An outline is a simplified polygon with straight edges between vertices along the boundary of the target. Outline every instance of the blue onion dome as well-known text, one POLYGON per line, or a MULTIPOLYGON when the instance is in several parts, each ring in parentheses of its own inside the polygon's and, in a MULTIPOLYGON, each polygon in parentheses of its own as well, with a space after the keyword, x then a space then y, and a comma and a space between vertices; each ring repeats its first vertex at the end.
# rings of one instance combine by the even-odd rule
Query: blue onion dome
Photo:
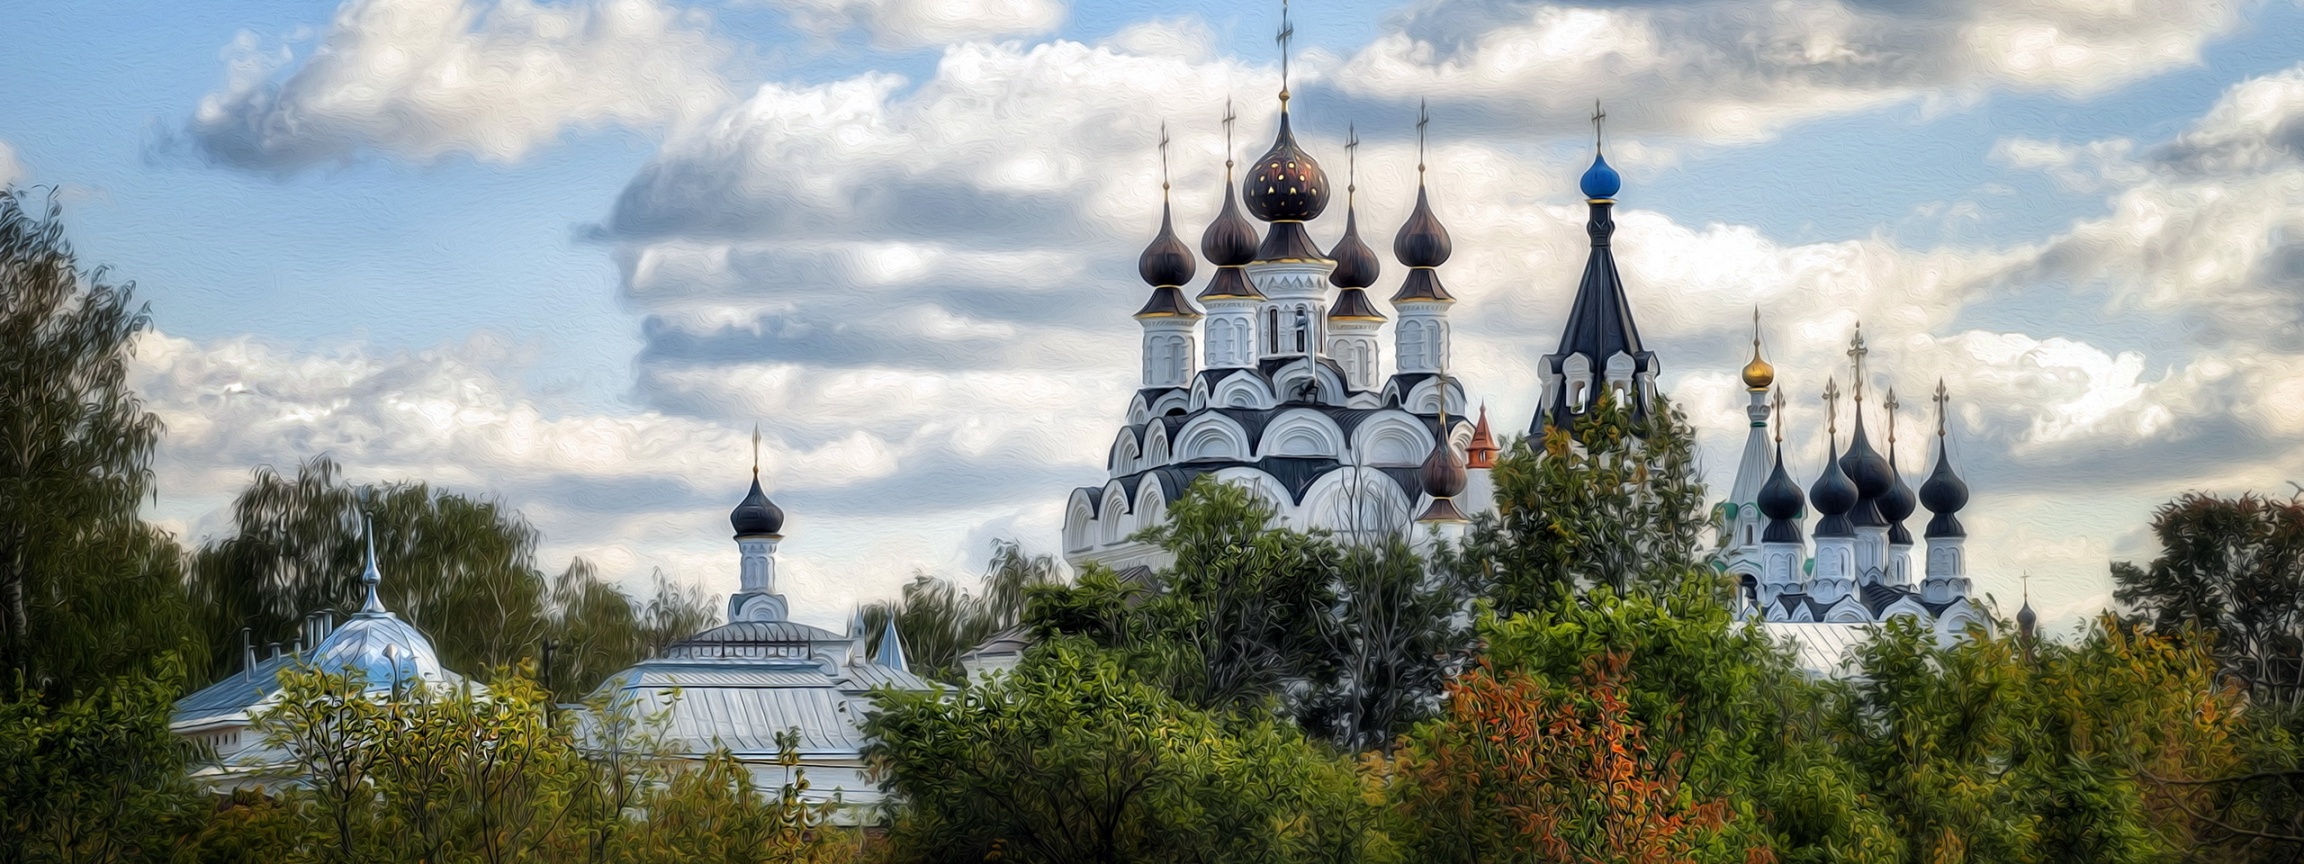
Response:
POLYGON ((1196 271, 1196 262, 1189 247, 1177 237, 1173 229, 1169 204, 1163 201, 1162 220, 1159 234, 1141 253, 1138 264, 1140 277, 1148 284, 1157 287, 1171 287, 1184 285, 1190 281, 1196 271))
POLYGON ((1758 494, 1756 503, 1762 514, 1770 521, 1764 526, 1763 541, 1768 542, 1800 542, 1801 537, 1799 520, 1806 503, 1802 493, 1785 468, 1781 442, 1778 441, 1774 469, 1758 494))
POLYGON ((1594 162, 1582 176, 1580 183, 1581 192, 1589 199, 1613 199, 1621 189, 1622 182, 1619 173, 1605 162, 1604 155, 1596 154, 1594 162))
POLYGON ((1202 252, 1210 263, 1221 267, 1244 265, 1254 261, 1259 240, 1255 227, 1240 211, 1232 188, 1227 182, 1223 204, 1216 219, 1205 230, 1201 239, 1202 252))
POLYGON ((737 538, 759 535, 779 536, 784 519, 784 512, 765 495, 755 474, 747 495, 731 513, 730 522, 737 538))
POLYGON ((1329 183, 1320 165, 1294 141, 1289 114, 1283 109, 1276 138, 1271 148, 1253 164, 1251 173, 1243 185, 1243 198, 1250 214, 1266 222, 1304 222, 1317 218, 1324 210, 1330 195, 1329 183))
POLYGON ((1964 529, 1955 516, 1968 503, 1969 489, 1950 464, 1949 455, 1940 442, 1934 469, 1919 490, 1919 502, 1934 515, 1926 529, 1926 537, 1965 537, 1964 529))
POLYGON ((1362 289, 1374 284, 1381 273, 1380 261, 1372 249, 1362 240, 1357 231, 1356 212, 1348 207, 1344 234, 1330 251, 1330 258, 1337 264, 1329 276, 1331 284, 1341 288, 1362 289))

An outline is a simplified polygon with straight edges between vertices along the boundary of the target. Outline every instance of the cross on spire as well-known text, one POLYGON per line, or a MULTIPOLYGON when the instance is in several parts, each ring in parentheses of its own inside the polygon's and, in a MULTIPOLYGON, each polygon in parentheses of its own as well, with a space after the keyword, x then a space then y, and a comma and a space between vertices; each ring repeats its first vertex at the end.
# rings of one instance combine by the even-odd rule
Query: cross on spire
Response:
POLYGON ((1419 119, 1416 125, 1418 133, 1418 161, 1419 181, 1421 186, 1426 168, 1427 136, 1427 130, 1430 120, 1427 101, 1420 98, 1419 107, 1419 119))
POLYGON ((1775 389, 1772 395, 1772 408, 1771 417, 1775 443, 1781 445, 1783 437, 1784 409, 1785 402, 1781 387, 1775 389))
POLYGON ((1861 332, 1861 323, 1858 322, 1847 354, 1851 358, 1854 390, 1853 399, 1860 404, 1863 399, 1864 373, 1865 358, 1869 353, 1861 332))
POLYGON ((1275 38, 1280 49, 1282 65, 1282 87, 1279 94, 1282 105, 1282 111, 1286 111, 1286 104, 1290 97, 1289 85, 1290 75, 1289 63, 1290 45, 1294 31, 1290 21, 1288 0, 1282 0, 1281 26, 1275 38))
POLYGON ((1165 121, 1160 124, 1160 134, 1158 146, 1162 170, 1162 178, 1163 200, 1167 199, 1170 186, 1170 178, 1168 152, 1170 142, 1170 138, 1165 121))
POLYGON ((752 472, 756 479, 760 468, 760 454, 761 434, 759 426, 756 422, 752 435, 752 472))
POLYGON ((1892 386, 1887 392, 1883 405, 1888 413, 1888 435, 1887 439, 1892 450, 1897 438, 1896 429, 1897 410, 1900 406, 1892 386))
POLYGON ((1599 151, 1602 146, 1602 132, 1606 114, 1599 99, 1595 99, 1595 106, 1594 111, 1590 119, 1594 127, 1595 133, 1595 152, 1599 151))
POLYGON ((1837 408, 1837 400, 1840 392, 1835 379, 1829 378, 1822 397, 1827 406, 1827 414, 1828 436, 1836 436, 1837 408))
POLYGON ((1228 97, 1226 103, 1226 109, 1221 122, 1224 130, 1225 142, 1227 176, 1226 185, 1230 186, 1232 177, 1231 171, 1234 165, 1233 139, 1232 135, 1236 116, 1232 99, 1228 97))
POLYGON ((1346 146, 1348 157, 1348 208, 1356 193, 1356 150, 1360 143, 1356 133, 1356 124, 1348 124, 1348 135, 1346 146))
POLYGON ((1936 404, 1938 416, 1937 434, 1940 439, 1946 435, 1946 404, 1948 400, 1948 394, 1943 379, 1940 378, 1934 394, 1934 400, 1936 404))

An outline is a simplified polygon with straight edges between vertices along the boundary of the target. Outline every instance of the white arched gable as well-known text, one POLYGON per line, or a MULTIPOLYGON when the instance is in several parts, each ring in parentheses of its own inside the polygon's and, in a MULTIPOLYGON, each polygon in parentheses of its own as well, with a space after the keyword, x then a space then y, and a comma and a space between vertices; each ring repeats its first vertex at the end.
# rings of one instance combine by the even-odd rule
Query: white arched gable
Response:
POLYGON ((1094 503, 1087 494, 1075 490, 1068 503, 1064 525, 1064 544, 1066 551, 1083 551, 1094 545, 1096 537, 1094 532, 1095 526, 1094 503))
POLYGON ((1272 376, 1274 399, 1285 401, 1312 401, 1328 404, 1340 403, 1349 389, 1345 381, 1331 368, 1308 357, 1292 362, 1275 371, 1272 376), (1309 380, 1313 389, 1311 400, 1301 400, 1299 391, 1305 388, 1309 380))
POLYGON ((1272 391, 1260 377, 1244 372, 1227 377, 1216 385, 1209 398, 1207 404, 1213 407, 1231 407, 1261 409, 1270 408, 1276 401, 1272 391))
POLYGON ((1142 464, 1147 467, 1154 467, 1170 464, 1170 450, 1165 423, 1153 422, 1148 428, 1142 453, 1142 464))
POLYGON ((1179 461, 1218 459, 1246 461, 1251 457, 1246 432, 1230 418, 1221 414, 1209 413, 1196 417, 1182 428, 1177 435, 1175 454, 1179 461))
POLYGON ((1296 509, 1292 499, 1285 488, 1272 476, 1258 469, 1244 466, 1235 466, 1220 470, 1214 475, 1218 481, 1237 485, 1249 490, 1273 507, 1276 520, 1291 527, 1300 527, 1296 519, 1296 509))
POLYGON ((1430 435, 1422 422, 1401 411, 1386 411, 1366 418, 1354 431, 1353 463, 1362 465, 1395 467, 1419 465, 1430 452, 1430 435))
POLYGON ((1136 434, 1132 429, 1124 428, 1119 431, 1111 448, 1109 460, 1110 469, 1115 473, 1130 473, 1138 469, 1137 463, 1141 455, 1136 438, 1136 434))
POLYGON ((1163 416, 1172 413, 1191 410, 1193 398, 1191 393, 1181 389, 1172 389, 1164 392, 1146 408, 1147 418, 1163 416))
POLYGON ((1100 516, 1101 542, 1106 545, 1117 543, 1126 538, 1132 531, 1131 521, 1128 516, 1128 501, 1124 488, 1116 481, 1112 481, 1104 491, 1100 516))
POLYGON ((1345 454, 1343 433, 1331 418, 1317 411, 1306 409, 1295 409, 1284 413, 1266 425, 1262 439, 1256 452, 1259 457, 1280 456, 1301 456, 1339 458, 1345 454))
POLYGON ((1327 529, 1348 537, 1367 539, 1394 533, 1411 524, 1414 504, 1396 481, 1383 472, 1369 468, 1346 468, 1323 475, 1307 491, 1301 511, 1309 524, 1305 527, 1327 529))
POLYGON ((1447 412, 1453 417, 1462 417, 1465 413, 1464 399, 1460 384, 1451 379, 1447 388, 1443 391, 1439 377, 1431 377, 1418 382, 1407 393, 1403 394, 1400 403, 1403 409, 1418 414, 1434 414, 1440 412, 1445 396, 1447 412))
POLYGON ((1872 619, 1867 611, 1855 597, 1851 595, 1832 607, 1827 613, 1824 620, 1827 623, 1870 623, 1872 619))
POLYGON ((1136 525, 1140 529, 1156 525, 1164 519, 1165 501, 1158 478, 1153 476, 1145 476, 1139 483, 1133 517, 1136 525))
POLYGON ((1929 615, 1926 609, 1913 598, 1908 596, 1900 599, 1888 606, 1879 616, 1879 620, 1883 622, 1900 617, 1910 618, 1928 624, 1929 615))

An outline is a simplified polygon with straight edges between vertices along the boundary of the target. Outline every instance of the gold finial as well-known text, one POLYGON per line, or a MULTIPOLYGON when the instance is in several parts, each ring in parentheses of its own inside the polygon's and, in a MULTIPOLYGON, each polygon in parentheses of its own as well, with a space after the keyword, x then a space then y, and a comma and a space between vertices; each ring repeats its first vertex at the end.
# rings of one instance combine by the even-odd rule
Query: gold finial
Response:
POLYGON ((1281 26, 1275 39, 1280 48, 1282 64, 1282 87, 1279 94, 1283 114, 1287 109, 1287 103, 1290 98, 1289 81, 1289 64, 1290 44, 1293 34, 1293 28, 1289 18, 1289 9, 1287 0, 1282 0, 1281 26))
POLYGON ((1836 441, 1837 401, 1839 394, 1836 379, 1828 378, 1828 382, 1822 397, 1827 406, 1827 416, 1828 436, 1833 436, 1836 441))
POLYGON ((753 458, 752 473, 757 478, 760 466, 760 454, 761 434, 759 426, 756 422, 752 437, 752 454, 753 458))
POLYGON ((1762 358, 1762 344, 1760 328, 1760 312, 1756 305, 1753 315, 1753 352, 1751 361, 1742 369, 1741 377, 1748 390, 1756 392, 1766 390, 1772 385, 1774 378, 1773 367, 1762 358))
POLYGON ((1783 437, 1784 409, 1784 398, 1780 387, 1772 393, 1773 410, 1771 415, 1774 439, 1777 444, 1781 445, 1783 437))

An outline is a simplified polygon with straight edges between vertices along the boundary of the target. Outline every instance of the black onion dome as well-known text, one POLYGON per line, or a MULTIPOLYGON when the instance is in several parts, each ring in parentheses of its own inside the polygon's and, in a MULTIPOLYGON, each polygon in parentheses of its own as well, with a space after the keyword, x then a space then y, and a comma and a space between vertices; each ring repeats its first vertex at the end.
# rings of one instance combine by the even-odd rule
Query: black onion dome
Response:
POLYGON ((1895 444, 1891 443, 1889 466, 1893 477, 1893 482, 1889 490, 1881 495, 1876 502, 1879 513, 1889 526, 1889 539, 1892 544, 1907 545, 1912 543, 1911 534, 1903 523, 1917 508, 1917 496, 1897 469, 1893 455, 1895 444))
POLYGON ((1330 192, 1328 180, 1317 162, 1300 148, 1293 137, 1289 115, 1283 109, 1275 141, 1271 148, 1251 166, 1252 170, 1243 185, 1243 197, 1250 214, 1266 222, 1294 221, 1301 222, 1315 219, 1324 211, 1330 192))
POLYGON ((1968 502, 1969 492, 1967 486, 1950 465, 1949 456, 1940 443, 1935 467, 1918 492, 1920 503, 1935 515, 1926 528, 1927 537, 1965 537, 1965 532, 1955 515, 1968 502))
POLYGON ((2037 614, 2030 605, 2027 597, 2016 616, 2016 620, 2023 634, 2028 638, 2034 634, 2038 618, 2037 614))
POLYGON ((1156 287, 1181 286, 1191 281, 1196 269, 1196 262, 1189 247, 1175 235, 1169 205, 1164 201, 1160 232, 1141 254, 1139 260, 1139 274, 1146 283, 1156 287))
POLYGON ((1133 316, 1138 319, 1164 317, 1171 317, 1197 320, 1204 317, 1202 312, 1185 299, 1181 289, 1171 285, 1156 287, 1145 305, 1133 316))
POLYGON ((1381 271, 1379 259, 1372 249, 1363 242, 1357 231, 1355 212, 1348 207, 1344 234, 1330 251, 1330 257, 1336 265, 1330 276, 1331 284, 1341 288, 1358 289, 1369 287, 1375 283, 1381 271))
POLYGON ((1227 184, 1223 204, 1216 219, 1209 224, 1201 239, 1201 250, 1210 263, 1219 267, 1244 265, 1254 261, 1259 241, 1255 227, 1240 211, 1232 188, 1227 184))
POLYGON ((779 535, 784 519, 784 512, 765 495, 756 476, 746 496, 730 514, 731 525, 737 537, 757 535, 779 535))
POLYGON ((1860 497, 1864 499, 1876 499, 1888 492, 1895 481, 1895 472, 1884 457, 1870 445, 1865 429, 1860 406, 1856 418, 1850 450, 1843 455, 1840 461, 1842 469, 1854 483, 1860 497))
POLYGON ((1782 453, 1782 444, 1778 442, 1774 469, 1758 494, 1756 503, 1761 512, 1770 521, 1763 527, 1763 542, 1801 542, 1800 518, 1805 505, 1805 499, 1801 491, 1785 469, 1782 453))
POLYGON ((1809 499, 1821 517, 1815 533, 1819 537, 1851 536, 1853 531, 1846 514, 1858 504, 1859 494, 1856 485, 1844 472, 1835 446, 1831 451, 1821 474, 1810 490, 1809 499))
POLYGON ((1465 466, 1444 437, 1437 439, 1434 447, 1420 468, 1419 476, 1425 493, 1436 499, 1452 498, 1463 492, 1467 484, 1467 474, 1465 466))
POLYGON ((1438 267, 1452 255, 1452 243, 1448 232, 1431 210, 1426 189, 1420 185, 1415 208, 1396 236, 1394 244, 1395 258, 1408 267, 1438 267))
POLYGON ((1386 318, 1372 303, 1363 289, 1356 287, 1342 289, 1327 315, 1330 320, 1347 320, 1356 319, 1382 321, 1386 318))

